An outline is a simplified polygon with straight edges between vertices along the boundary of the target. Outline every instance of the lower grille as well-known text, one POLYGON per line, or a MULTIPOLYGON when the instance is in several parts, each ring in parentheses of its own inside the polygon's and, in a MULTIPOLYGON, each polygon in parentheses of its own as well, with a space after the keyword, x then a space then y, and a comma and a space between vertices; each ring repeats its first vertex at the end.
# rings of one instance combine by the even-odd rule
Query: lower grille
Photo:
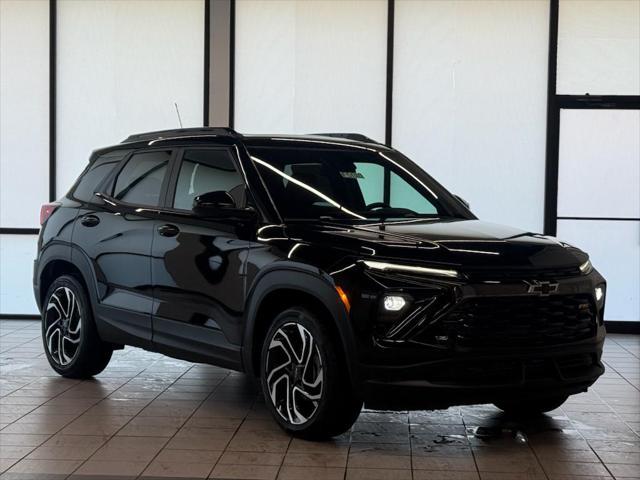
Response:
POLYGON ((557 296, 542 297, 490 297, 465 300, 448 314, 419 335, 415 340, 421 342, 471 347, 488 347, 495 346, 506 347, 555 345, 575 342, 595 336, 596 322, 595 310, 588 296, 557 296))

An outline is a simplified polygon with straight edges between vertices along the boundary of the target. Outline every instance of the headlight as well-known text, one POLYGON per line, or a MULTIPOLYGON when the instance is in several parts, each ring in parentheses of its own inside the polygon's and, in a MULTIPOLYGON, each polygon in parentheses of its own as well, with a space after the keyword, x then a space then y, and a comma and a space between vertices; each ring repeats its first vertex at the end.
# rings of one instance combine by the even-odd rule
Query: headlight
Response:
POLYGON ((384 309, 391 312, 395 312, 399 311, 406 305, 406 301, 404 297, 396 295, 388 295, 384 297, 383 302, 384 309))
POLYGON ((448 277, 453 278, 457 278, 460 274, 455 270, 426 267, 396 264, 374 261, 364 260, 366 261, 362 261, 367 267, 373 270, 386 271, 392 271, 427 275, 448 277))
POLYGON ((590 274, 593 269, 593 267, 590 261, 591 260, 588 260, 582 264, 579 268, 581 273, 584 275, 590 274))

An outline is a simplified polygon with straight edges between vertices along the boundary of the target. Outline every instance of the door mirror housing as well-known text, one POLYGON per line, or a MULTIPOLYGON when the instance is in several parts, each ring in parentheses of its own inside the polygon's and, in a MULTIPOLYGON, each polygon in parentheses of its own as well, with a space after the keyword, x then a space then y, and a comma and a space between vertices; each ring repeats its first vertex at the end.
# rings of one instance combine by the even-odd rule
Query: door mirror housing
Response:
POLYGON ((193 211, 197 216, 210 217, 220 216, 221 211, 225 210, 236 209, 237 207, 233 198, 227 191, 214 191, 210 192, 204 193, 195 197, 193 203, 193 211))
POLYGON ((217 218, 234 219, 238 221, 248 221, 257 218, 257 212, 252 208, 239 208, 234 199, 227 191, 214 191, 199 195, 194 198, 192 209, 195 215, 204 218, 217 218))
POLYGON ((454 194, 454 197, 468 209, 470 209, 470 205, 468 201, 465 200, 465 199, 458 195, 454 194))

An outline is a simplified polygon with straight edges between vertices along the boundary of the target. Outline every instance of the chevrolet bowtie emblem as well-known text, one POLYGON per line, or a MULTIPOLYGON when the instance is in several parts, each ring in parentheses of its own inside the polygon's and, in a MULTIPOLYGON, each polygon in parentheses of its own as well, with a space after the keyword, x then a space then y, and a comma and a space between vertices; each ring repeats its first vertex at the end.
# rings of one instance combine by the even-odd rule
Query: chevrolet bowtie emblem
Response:
POLYGON ((541 296, 545 296, 549 295, 558 291, 559 285, 557 282, 543 281, 534 280, 532 281, 524 281, 528 286, 528 293, 532 294, 536 294, 541 296))

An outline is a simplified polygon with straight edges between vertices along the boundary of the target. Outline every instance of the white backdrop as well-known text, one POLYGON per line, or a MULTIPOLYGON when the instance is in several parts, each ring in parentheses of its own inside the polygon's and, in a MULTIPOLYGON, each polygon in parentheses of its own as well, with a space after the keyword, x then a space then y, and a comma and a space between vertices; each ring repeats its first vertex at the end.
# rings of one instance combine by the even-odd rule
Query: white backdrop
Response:
POLYGON ((387 2, 383 0, 360 1, 356 0, 337 0, 308 2, 244 0, 236 3, 235 125, 238 131, 250 133, 271 133, 358 132, 384 142, 387 2))
MULTIPOLYGON (((26 2, 19 0, 1 0, 0 5, 0 227, 25 228, 34 228, 38 226, 40 205, 48 200, 49 116, 49 0, 37 0, 26 2)), ((35 308, 31 286, 31 267, 36 247, 36 237, 32 235, 0 235, 0 313, 35 313, 35 308)))
POLYGON ((469 201, 474 212, 482 219, 509 224, 537 232, 542 231, 543 225, 549 6, 547 1, 429 1, 397 0, 396 5, 393 129, 393 144, 422 166, 448 188, 469 201))
MULTIPOLYGON (((565 217, 640 218, 640 110, 561 110, 558 194, 558 216, 565 217)), ((606 318, 614 320, 640 320, 640 221, 584 220, 566 220, 558 220, 558 236, 590 253, 593 265, 606 277, 608 284, 606 318)))
POLYGON ((604 1, 582 0, 559 0, 558 64, 557 69, 557 92, 561 94, 640 95, 640 4, 639 0, 610 0, 604 1))
POLYGON ((0 8, 0 159, 0 227, 29 228, 38 227, 40 205, 48 200, 49 127, 49 0, 39 0, 27 2, 19 0, 9 1, 1 0, 0 8))
POLYGON ((0 235, 0 313, 9 313, 30 314, 37 313, 32 286, 32 271, 33 261, 36 255, 37 239, 36 235, 0 235))

